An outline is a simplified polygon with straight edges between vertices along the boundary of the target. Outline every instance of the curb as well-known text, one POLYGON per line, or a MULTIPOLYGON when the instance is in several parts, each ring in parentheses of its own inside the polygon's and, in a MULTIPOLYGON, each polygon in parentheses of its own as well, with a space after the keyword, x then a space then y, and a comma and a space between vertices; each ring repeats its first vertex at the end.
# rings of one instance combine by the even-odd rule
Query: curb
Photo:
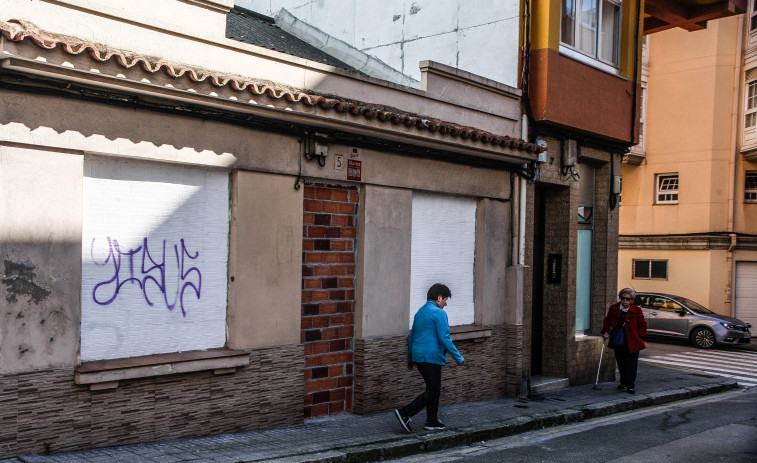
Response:
MULTIPOLYGON (((400 458, 418 454, 432 452, 523 433, 552 426, 562 425, 636 409, 659 405, 697 397, 725 392, 737 387, 737 383, 734 379, 724 378, 719 381, 708 385, 687 387, 645 394, 591 404, 584 406, 520 416, 508 419, 433 433, 381 442, 372 442, 361 445, 302 455, 293 455, 268 461, 274 463, 363 463, 400 458)), ((261 460, 244 460, 239 463, 253 463, 261 460)))

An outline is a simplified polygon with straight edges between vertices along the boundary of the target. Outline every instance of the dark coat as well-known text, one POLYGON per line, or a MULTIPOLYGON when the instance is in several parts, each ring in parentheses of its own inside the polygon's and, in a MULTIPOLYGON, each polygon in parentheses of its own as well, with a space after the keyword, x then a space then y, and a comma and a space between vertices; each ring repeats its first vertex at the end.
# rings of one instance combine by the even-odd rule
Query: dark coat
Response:
MULTIPOLYGON (((640 307, 630 304, 624 327, 626 337, 628 341, 629 352, 634 353, 646 348, 643 339, 647 333, 647 322, 640 307)), ((609 307, 608 312, 603 323, 602 334, 609 333, 619 322, 621 314, 620 305, 620 301, 609 307)))

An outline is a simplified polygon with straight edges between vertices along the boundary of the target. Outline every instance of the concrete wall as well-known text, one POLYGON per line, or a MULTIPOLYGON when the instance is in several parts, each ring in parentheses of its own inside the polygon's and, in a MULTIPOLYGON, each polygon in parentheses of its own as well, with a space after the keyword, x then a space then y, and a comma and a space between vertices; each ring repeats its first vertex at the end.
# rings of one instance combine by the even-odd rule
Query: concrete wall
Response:
POLYGON ((298 18, 374 57, 405 74, 420 80, 419 61, 431 60, 480 75, 511 86, 517 87, 519 15, 519 3, 513 0, 477 2, 473 5, 463 0, 428 0, 380 2, 353 2, 313 0, 235 0, 237 5, 273 17, 281 8, 285 8, 298 18))
POLYGON ((356 337, 360 339, 378 336, 389 336, 407 332, 407 322, 409 318, 410 294, 410 259, 412 190, 387 188, 368 185, 364 185, 361 192, 362 200, 358 231, 358 266, 356 316, 356 337))
POLYGON ((43 369, 72 367, 78 360, 80 329, 80 320, 82 189, 83 156, 52 150, 24 148, 0 144, 0 256, 3 264, 0 283, 0 303, 2 310, 0 317, 0 371, 5 374, 43 369))
POLYGON ((301 270, 303 197, 301 189, 295 191, 291 177, 253 172, 235 171, 232 180, 231 209, 232 207, 229 273, 228 345, 232 348, 252 348, 300 343, 301 270))

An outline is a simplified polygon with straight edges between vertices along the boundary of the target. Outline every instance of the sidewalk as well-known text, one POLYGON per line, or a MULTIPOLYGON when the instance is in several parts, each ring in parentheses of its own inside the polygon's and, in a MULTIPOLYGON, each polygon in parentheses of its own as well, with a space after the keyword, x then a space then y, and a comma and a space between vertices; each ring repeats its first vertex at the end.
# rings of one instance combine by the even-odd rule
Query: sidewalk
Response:
POLYGON ((192 438, 57 454, 21 456, 0 461, 0 463, 21 463, 200 462, 236 463, 241 462, 365 462, 394 458, 479 442, 540 428, 698 396, 723 392, 736 387, 735 380, 640 364, 635 396, 615 390, 616 383, 600 383, 598 391, 591 384, 550 391, 532 399, 503 398, 488 401, 441 406, 440 415, 447 425, 446 431, 423 431, 424 411, 413 419, 413 434, 403 433, 399 424, 391 412, 363 416, 348 414, 307 420, 304 424, 280 428, 199 438, 192 438))

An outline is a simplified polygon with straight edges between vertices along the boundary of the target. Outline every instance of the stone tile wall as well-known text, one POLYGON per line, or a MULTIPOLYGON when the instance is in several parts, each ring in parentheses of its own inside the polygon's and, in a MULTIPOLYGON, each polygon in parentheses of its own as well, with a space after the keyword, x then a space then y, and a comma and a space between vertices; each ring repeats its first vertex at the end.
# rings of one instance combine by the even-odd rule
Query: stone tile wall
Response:
POLYGON ((303 346, 291 345, 251 351, 250 364, 229 375, 213 375, 211 371, 122 381, 117 389, 91 392, 88 387, 74 384, 74 369, 61 369, 11 375, 0 375, 0 459, 21 454, 70 451, 99 447, 242 431, 300 423, 302 419, 303 373, 303 346))
MULTIPOLYGON (((489 399, 508 395, 515 396, 519 392, 522 372, 522 327, 503 326, 492 327, 492 336, 479 341, 475 340, 457 341, 456 345, 465 359, 463 366, 458 366, 451 359, 443 370, 441 403, 445 404, 489 399)), ((424 382, 416 370, 408 371, 406 367, 407 336, 360 340, 355 341, 355 393, 353 410, 357 413, 369 413, 390 410, 408 403, 424 390, 424 382)))

